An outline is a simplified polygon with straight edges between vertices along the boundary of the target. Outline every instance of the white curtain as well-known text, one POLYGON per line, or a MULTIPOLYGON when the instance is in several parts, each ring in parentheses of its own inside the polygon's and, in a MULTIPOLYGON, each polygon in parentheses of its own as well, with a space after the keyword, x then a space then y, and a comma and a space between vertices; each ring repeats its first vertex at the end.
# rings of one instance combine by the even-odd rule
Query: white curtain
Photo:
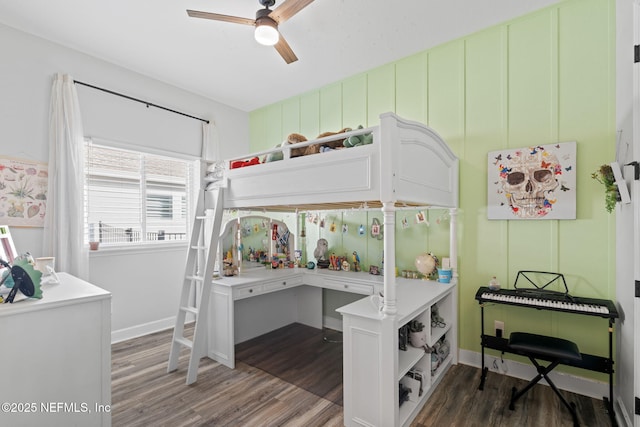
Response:
POLYGON ((88 249, 84 242, 84 136, 78 98, 74 82, 71 76, 58 73, 54 78, 51 93, 49 125, 49 175, 47 212, 45 218, 43 253, 47 256, 56 256, 56 270, 66 272, 83 279, 88 279, 88 249))
POLYGON ((209 123, 206 122, 202 122, 202 149, 201 156, 203 160, 211 161, 215 160, 217 161, 221 160, 220 157, 220 149, 217 131, 217 129, 213 120, 209 120, 209 123))

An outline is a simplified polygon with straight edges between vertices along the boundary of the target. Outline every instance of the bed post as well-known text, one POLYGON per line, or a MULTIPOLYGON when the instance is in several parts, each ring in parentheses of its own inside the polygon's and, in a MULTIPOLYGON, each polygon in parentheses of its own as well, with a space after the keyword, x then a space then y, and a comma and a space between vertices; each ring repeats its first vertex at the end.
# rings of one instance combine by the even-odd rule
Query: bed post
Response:
POLYGON ((450 240, 449 244, 450 260, 450 266, 452 269, 454 278, 458 278, 457 265, 457 208, 449 208, 450 222, 450 240))
POLYGON ((384 202, 382 207, 383 217, 383 227, 384 232, 383 237, 384 263, 385 265, 383 273, 384 282, 383 314, 390 315, 396 314, 397 310, 396 306, 395 267, 395 207, 394 203, 384 202))

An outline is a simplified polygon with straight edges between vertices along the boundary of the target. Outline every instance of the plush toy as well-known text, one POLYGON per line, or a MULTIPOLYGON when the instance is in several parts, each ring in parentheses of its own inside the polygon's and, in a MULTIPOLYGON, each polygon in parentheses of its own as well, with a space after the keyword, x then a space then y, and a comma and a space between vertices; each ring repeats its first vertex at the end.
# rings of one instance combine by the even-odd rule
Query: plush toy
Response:
MULTIPOLYGON (((344 147, 342 140, 338 139, 339 140, 330 141, 320 144, 316 144, 308 146, 304 150, 304 155, 309 155, 327 151, 332 151, 329 149, 336 149, 344 147)), ((316 139, 318 139, 330 136, 336 135, 347 132, 353 130, 350 128, 344 128, 337 132, 324 132, 318 135, 316 139)))
MULTIPOLYGON (((373 141, 373 135, 370 131, 369 133, 361 135, 354 135, 347 138, 343 141, 344 147, 355 147, 355 146, 371 144, 373 141)), ((359 125, 357 129, 363 129, 363 125, 359 125)))
MULTIPOLYGON (((307 141, 306 137, 300 134, 296 133, 291 133, 286 140, 276 147, 285 147, 290 144, 294 144, 307 141)), ((282 160, 284 156, 282 151, 278 151, 267 155, 264 160, 264 163, 282 160)), ((295 149, 291 148, 291 157, 297 157, 303 155, 305 148, 301 148, 295 149)))
POLYGON ((248 160, 241 160, 231 161, 230 165, 230 169, 234 169, 238 168, 243 167, 259 164, 260 162, 258 157, 254 157, 248 160))
MULTIPOLYGON (((322 143, 299 148, 291 148, 291 158, 303 156, 340 149, 347 147, 351 147, 373 143, 373 137, 372 132, 364 135, 352 136, 344 140, 339 139, 322 143)), ((290 144, 294 144, 308 141, 306 137, 297 133, 293 133, 288 136, 286 140, 276 147, 285 147, 290 144)), ((282 160, 284 156, 281 150, 267 155, 263 161, 264 163, 282 160)), ((332 136, 351 131, 351 128, 344 128, 336 132, 324 132, 318 135, 316 139, 332 136)), ((360 125, 358 129, 363 129, 360 125)))

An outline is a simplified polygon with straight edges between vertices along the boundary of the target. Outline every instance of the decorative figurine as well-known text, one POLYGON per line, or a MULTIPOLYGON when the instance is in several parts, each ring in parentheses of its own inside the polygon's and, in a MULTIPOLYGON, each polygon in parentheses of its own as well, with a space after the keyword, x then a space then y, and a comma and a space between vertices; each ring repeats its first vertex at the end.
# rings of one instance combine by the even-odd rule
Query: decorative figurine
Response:
POLYGON ((314 251, 314 257, 318 260, 326 260, 325 256, 328 249, 328 242, 325 238, 320 238, 317 242, 317 246, 314 251))
POLYGON ((332 253, 329 258, 329 269, 336 271, 340 269, 338 258, 335 254, 336 253, 332 253))
POLYGON ((328 242, 325 238, 320 238, 317 242, 317 246, 314 251, 314 256, 316 259, 318 268, 327 268, 329 265, 329 260, 326 259, 326 253, 328 249, 328 242))
POLYGON ((355 250, 352 254, 353 258, 354 270, 355 272, 359 272, 361 271, 360 264, 360 259, 356 251, 355 250))

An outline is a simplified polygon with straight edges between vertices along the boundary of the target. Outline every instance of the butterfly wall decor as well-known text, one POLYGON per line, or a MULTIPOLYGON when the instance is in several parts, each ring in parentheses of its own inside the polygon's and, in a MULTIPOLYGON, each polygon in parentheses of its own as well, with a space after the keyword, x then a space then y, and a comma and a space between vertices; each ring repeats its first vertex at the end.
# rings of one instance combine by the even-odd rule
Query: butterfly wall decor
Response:
POLYGON ((488 219, 576 219, 576 142, 565 142, 548 145, 538 145, 512 149, 504 149, 488 153, 488 169, 487 178, 488 188, 487 196, 488 208, 488 219))

